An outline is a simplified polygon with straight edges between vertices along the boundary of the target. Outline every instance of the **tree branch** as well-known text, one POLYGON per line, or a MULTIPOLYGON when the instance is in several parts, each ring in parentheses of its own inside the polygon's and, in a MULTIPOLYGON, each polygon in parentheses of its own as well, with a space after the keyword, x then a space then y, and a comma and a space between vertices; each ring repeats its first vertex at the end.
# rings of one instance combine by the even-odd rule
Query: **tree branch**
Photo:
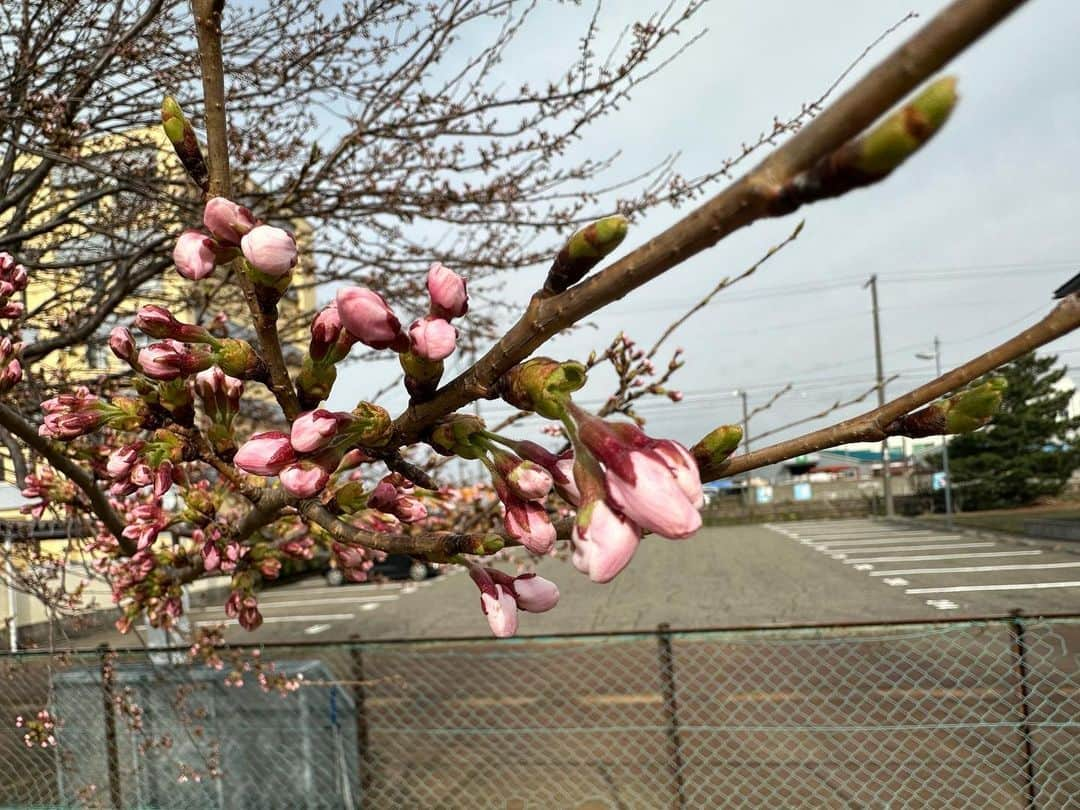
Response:
POLYGON ((51 466, 62 473, 84 493, 93 511, 117 541, 122 551, 132 557, 137 551, 134 541, 122 536, 126 524, 112 508, 105 493, 97 484, 92 475, 60 451, 46 439, 38 435, 35 427, 6 405, 0 404, 0 426, 16 436, 47 460, 51 466))
POLYGON ((713 245, 736 230, 772 215, 771 207, 783 185, 854 138, 919 85, 1022 4, 1025 0, 956 0, 828 108, 737 182, 670 228, 593 277, 564 292, 550 297, 534 296, 523 316, 479 361, 441 389, 431 400, 411 406, 395 420, 395 441, 400 444, 415 442, 436 420, 478 398, 488 396, 495 381, 558 332, 713 245))
POLYGON ((701 467, 702 481, 708 481, 741 473, 798 456, 853 441, 878 441, 887 437, 886 428, 896 420, 939 397, 956 390, 998 367, 1042 346, 1080 326, 1080 296, 1072 295, 1062 301, 1042 320, 1004 343, 932 381, 873 410, 823 429, 740 456, 732 457, 721 463, 701 467))

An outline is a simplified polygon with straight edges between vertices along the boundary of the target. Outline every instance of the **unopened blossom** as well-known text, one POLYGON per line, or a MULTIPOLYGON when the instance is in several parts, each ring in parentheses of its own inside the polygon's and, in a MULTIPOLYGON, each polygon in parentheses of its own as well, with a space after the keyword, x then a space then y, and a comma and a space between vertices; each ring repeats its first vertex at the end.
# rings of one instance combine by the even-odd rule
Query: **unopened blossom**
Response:
POLYGON ((495 583, 490 592, 482 589, 481 596, 481 607, 493 635, 499 638, 512 637, 517 631, 517 603, 510 591, 501 585, 495 583))
POLYGON ((134 324, 137 328, 149 337, 157 339, 169 339, 185 342, 215 342, 206 329, 200 326, 182 323, 176 319, 168 308, 157 305, 145 305, 137 312, 134 324))
POLYGON ((0 394, 8 392, 17 384, 21 381, 23 373, 22 366, 18 358, 13 358, 0 371, 0 394))
POLYGON ((106 421, 107 417, 105 404, 84 386, 79 386, 73 392, 59 395, 41 403, 42 410, 46 415, 43 423, 39 428, 39 435, 56 439, 71 439, 94 431, 106 421))
POLYGON ((262 476, 275 476, 297 459, 288 435, 279 431, 268 431, 254 435, 238 449, 233 461, 235 465, 246 472, 262 476))
POLYGON ((405 485, 400 476, 392 474, 381 481, 368 497, 367 506, 372 509, 395 516, 403 523, 413 523, 423 519, 427 516, 427 508, 421 501, 412 494, 413 490, 411 486, 405 485))
POLYGON ((603 500, 595 500, 588 503, 578 511, 572 535, 573 551, 571 559, 573 566, 597 583, 607 583, 626 567, 637 549, 642 534, 637 525, 616 511, 603 500))
POLYGON ((336 297, 337 311, 343 325, 353 337, 368 346, 375 349, 393 348, 397 351, 403 351, 408 345, 408 339, 402 331, 400 322, 384 299, 377 293, 369 289, 360 287, 347 287, 338 290, 336 297))
POLYGON ((299 415, 294 421, 291 428, 291 442, 293 447, 297 452, 304 453, 314 452, 323 448, 333 440, 341 426, 349 420, 348 414, 332 412, 324 409, 317 409, 299 415))
POLYGON ((299 498, 311 498, 321 492, 325 487, 329 480, 331 472, 315 461, 301 460, 290 465, 281 470, 279 476, 283 488, 290 494, 299 498))
POLYGON ((543 506, 533 501, 524 501, 513 496, 506 498, 501 497, 505 506, 504 525, 506 532, 533 553, 546 554, 553 548, 556 538, 556 530, 543 506))
POLYGON ((174 248, 172 257, 179 273, 187 279, 198 281, 212 274, 216 264, 216 255, 219 246, 212 238, 201 232, 193 230, 188 230, 180 235, 174 248))
POLYGON ((280 574, 282 566, 280 560, 274 557, 267 557, 260 561, 258 565, 260 572, 265 579, 276 579, 280 574))
POLYGON ((439 262, 431 264, 427 277, 427 287, 430 298, 432 315, 448 320, 463 316, 468 310, 468 296, 465 279, 439 262))
POLYGON ((311 338, 309 346, 309 356, 314 360, 320 362, 336 363, 343 359, 357 340, 345 327, 342 321, 335 301, 330 303, 313 319, 311 327, 311 338))
POLYGON ((117 358, 129 363, 133 362, 136 358, 137 354, 136 344, 132 335, 128 328, 121 326, 117 326, 112 329, 110 333, 109 342, 110 349, 117 358))
POLYGON ((256 224, 255 218, 249 209, 218 195, 207 201, 204 209, 203 224, 221 244, 235 247, 240 245, 242 237, 254 228, 256 224))
POLYGON ((409 333, 410 348, 413 353, 426 360, 434 362, 442 360, 451 355, 456 347, 457 329, 445 319, 429 316, 416 321, 410 326, 409 333))
POLYGON ((560 594, 556 585, 552 582, 533 573, 527 573, 514 578, 512 585, 517 604, 520 609, 534 613, 545 612, 555 607, 558 602, 560 594))
POLYGON ((106 470, 109 476, 114 479, 127 478, 139 457, 142 446, 142 441, 133 444, 125 445, 113 451, 110 455, 106 465, 106 470))
POLYGON ((511 491, 521 499, 531 501, 543 500, 551 490, 553 485, 553 478, 546 470, 536 463, 526 460, 519 461, 503 473, 504 478, 511 491))
POLYGON ((204 409, 211 420, 218 422, 231 420, 239 410, 244 387, 243 381, 226 374, 220 367, 214 366, 195 375, 194 387, 195 393, 202 399, 204 409))
POLYGON ((193 375, 210 367, 214 361, 210 352, 188 346, 175 340, 165 340, 145 347, 138 353, 138 363, 140 371, 147 376, 158 380, 167 381, 193 375))
POLYGON ((237 620, 240 626, 249 631, 255 631, 263 622, 263 618, 261 613, 258 608, 257 600, 254 596, 250 595, 243 599, 237 616, 237 620))
POLYGON ((298 255, 295 240, 291 234, 283 229, 268 225, 258 225, 243 236, 240 243, 245 258, 255 269, 269 276, 278 277, 285 275, 296 265, 298 255))
POLYGON ((562 498, 572 505, 576 506, 580 503, 581 495, 574 476, 574 461, 573 456, 558 459, 553 472, 554 486, 562 498))

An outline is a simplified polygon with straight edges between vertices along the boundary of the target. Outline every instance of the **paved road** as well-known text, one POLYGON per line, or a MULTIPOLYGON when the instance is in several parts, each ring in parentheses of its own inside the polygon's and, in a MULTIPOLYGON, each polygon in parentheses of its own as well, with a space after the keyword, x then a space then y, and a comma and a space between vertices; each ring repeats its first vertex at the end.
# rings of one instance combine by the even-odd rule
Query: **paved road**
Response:
MULTIPOLYGON (((547 614, 521 616, 519 634, 653 629, 662 622, 677 628, 928 619, 1001 614, 1017 607, 1029 615, 1080 610, 1080 555, 972 536, 857 520, 844 520, 705 529, 690 541, 671 542, 654 538, 644 541, 631 566, 607 586, 590 583, 562 559, 543 560, 537 571, 559 584, 563 596, 558 608, 547 614)), ((259 597, 266 624, 252 635, 226 621, 229 641, 278 642, 473 636, 487 633, 474 584, 456 568, 453 573, 418 584, 401 582, 330 587, 319 578, 268 589, 259 597)), ((198 623, 226 622, 221 606, 192 609, 190 619, 198 623)), ((80 647, 122 640, 115 633, 105 633, 81 639, 80 647)))

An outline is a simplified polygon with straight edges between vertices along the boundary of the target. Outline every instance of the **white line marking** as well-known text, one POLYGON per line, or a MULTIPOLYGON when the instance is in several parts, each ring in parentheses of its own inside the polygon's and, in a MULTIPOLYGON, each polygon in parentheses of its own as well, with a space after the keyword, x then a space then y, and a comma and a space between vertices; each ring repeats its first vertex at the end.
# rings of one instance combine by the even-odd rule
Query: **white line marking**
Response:
POLYGON ((1042 555, 1042 550, 1027 550, 1025 551, 990 552, 963 553, 959 554, 928 555, 880 557, 875 557, 845 560, 845 564, 893 562, 905 562, 912 561, 916 562, 941 560, 1022 556, 1042 555))
POLYGON ((862 563, 853 565, 853 569, 859 571, 871 571, 874 567, 873 565, 862 563))
POLYGON ((899 577, 891 577, 881 580, 886 584, 890 586, 905 586, 910 584, 909 580, 899 577))
POLYGON ((320 624, 315 624, 303 629, 303 633, 306 635, 315 635, 324 632, 332 627, 332 625, 328 623, 324 623, 320 624))
MULTIPOLYGON (((869 576, 884 576, 922 574, 973 573, 1025 570, 1039 570, 1080 567, 1080 562, 1060 562, 1058 563, 998 565, 907 569, 898 569, 872 572, 869 576)), ((857 570, 861 566, 854 566, 857 570)))
POLYGON ((888 538, 868 540, 815 543, 822 547, 827 547, 831 549, 835 547, 849 547, 881 545, 898 542, 917 542, 935 540, 951 540, 962 539, 964 535, 958 535, 954 534, 952 535, 911 537, 912 538, 888 538))
POLYGON ((967 592, 1025 590, 1070 588, 1080 588, 1080 581, 1071 581, 1067 582, 1052 582, 962 586, 955 586, 939 588, 922 588, 906 589, 905 594, 959 593, 967 592))
POLYGON ((926 544, 910 546, 894 546, 879 548, 852 550, 846 553, 840 552, 829 554, 833 559, 844 559, 851 556, 868 553, 883 553, 917 551, 930 551, 948 549, 990 548, 998 545, 993 542, 973 542, 971 543, 939 544, 926 544))
MULTIPOLYGON (((355 618, 355 614, 333 614, 298 616, 268 617, 263 618, 264 623, 289 623, 319 621, 341 621, 355 618)), ((225 619, 217 621, 203 621, 195 622, 196 626, 213 626, 221 624, 228 626, 238 625, 237 619, 225 619)))
POLYGON ((377 603, 368 603, 361 605, 360 610, 365 612, 377 609, 380 605, 377 603))
POLYGON ((959 608, 959 604, 951 600, 943 599, 932 599, 926 600, 926 604, 940 610, 954 610, 959 608))

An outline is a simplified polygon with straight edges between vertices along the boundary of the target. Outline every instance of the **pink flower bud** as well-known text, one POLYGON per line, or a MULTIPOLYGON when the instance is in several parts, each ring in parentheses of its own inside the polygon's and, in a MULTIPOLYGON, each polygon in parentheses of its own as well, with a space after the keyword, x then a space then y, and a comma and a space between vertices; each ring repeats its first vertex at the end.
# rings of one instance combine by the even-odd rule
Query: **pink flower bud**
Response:
POLYGON ((254 475, 269 476, 278 475, 281 471, 294 462, 296 458, 289 436, 279 431, 269 431, 254 435, 240 447, 234 458, 234 464, 239 468, 254 475))
POLYGON ((106 467, 107 474, 113 479, 122 479, 128 477, 134 465, 138 459, 141 448, 141 442, 117 448, 109 457, 106 467))
POLYGON ((172 257, 179 273, 186 278, 195 281, 203 279, 213 273, 215 266, 215 258, 217 250, 217 243, 210 237, 198 231, 188 229, 178 239, 172 257))
POLYGON ((21 317, 25 311, 25 306, 20 302, 6 302, 0 309, 0 318, 6 318, 11 319, 21 317))
POLYGON ((21 381, 23 370, 19 359, 12 359, 3 369, 0 373, 0 391, 5 393, 11 390, 15 385, 21 381))
POLYGON ((204 226, 224 245, 236 246, 240 244, 242 237, 255 227, 255 220, 250 210, 221 196, 211 198, 204 207, 203 222, 204 226))
POLYGON ((221 554, 216 544, 212 541, 207 541, 202 548, 202 553, 204 570, 208 572, 214 572, 220 567, 221 561, 221 554))
POLYGON ((156 305, 147 305, 140 308, 135 318, 134 325, 147 336, 157 339, 170 338, 177 338, 176 332, 182 326, 173 316, 167 308, 156 305))
POLYGON ((517 625, 517 604, 514 598, 503 586, 496 584, 493 589, 494 595, 485 591, 481 591, 481 606, 493 635, 500 638, 511 637, 516 633, 517 625))
POLYGON ((291 440, 293 448, 299 453, 308 453, 316 451, 324 447, 332 441, 342 423, 348 420, 348 415, 343 413, 334 413, 324 409, 317 409, 299 415, 293 423, 291 429, 291 440))
POLYGON ((299 461, 282 470, 279 475, 282 486, 289 494, 299 498, 311 498, 318 494, 324 489, 330 478, 330 472, 320 465, 310 461, 299 461))
POLYGON ((282 567, 280 559, 269 557, 262 560, 259 564, 259 570, 263 577, 267 579, 276 579, 279 575, 282 567))
POLYGON ((195 351, 174 340, 166 340, 146 347, 139 352, 138 359, 139 369, 147 376, 158 380, 167 381, 191 375, 208 368, 213 364, 213 359, 207 350, 195 351))
POLYGON ((451 355, 456 347, 457 329, 446 320, 437 317, 429 316, 413 322, 409 330, 410 347, 413 353, 420 357, 433 362, 442 360, 451 355))
POLYGON ((314 361, 326 360, 334 364, 344 358, 356 340, 344 327, 338 312, 336 302, 332 302, 320 312, 312 322, 309 354, 314 361))
POLYGON ((612 509, 603 501, 597 500, 579 510, 573 531, 573 547, 572 564, 581 572, 587 574, 592 581, 603 583, 610 581, 627 565, 638 547, 641 534, 637 526, 612 509))
POLYGON ((134 464, 130 470, 129 475, 132 484, 138 488, 151 484, 154 480, 154 475, 153 471, 147 463, 139 462, 134 464))
POLYGON ((547 579, 538 576, 534 573, 528 573, 516 577, 513 582, 513 589, 519 609, 535 613, 545 612, 555 607, 558 602, 560 594, 556 585, 547 579))
POLYGON ((612 504, 636 524, 670 539, 681 539, 693 535, 701 526, 701 516, 693 501, 689 499, 665 462, 656 454, 649 451, 633 451, 627 454, 633 477, 624 477, 611 469, 606 477, 606 485, 612 504))
POLYGON ((507 484, 516 495, 524 500, 531 501, 541 500, 545 498, 552 488, 553 482, 552 476, 540 466, 530 461, 524 460, 515 465, 505 476, 507 484))
POLYGON ((530 551, 537 554, 545 554, 551 550, 556 540, 556 531, 545 510, 542 506, 532 501, 519 501, 515 499, 508 500, 504 517, 504 526, 508 534, 516 539, 530 551))
POLYGON ((431 265, 427 278, 427 287, 431 301, 431 314, 447 320, 463 316, 468 311, 468 297, 465 279, 440 263, 436 262, 431 265))
POLYGON ((289 272, 297 262, 297 248, 293 236, 283 229, 267 225, 258 225, 241 238, 241 249, 246 259, 255 269, 269 276, 279 277, 289 272))
POLYGON ((110 349, 116 357, 129 363, 135 359, 136 355, 136 344, 129 330, 125 327, 121 326, 117 326, 110 332, 109 343, 110 349))
POLYGON ((575 478, 573 456, 560 459, 556 464, 555 487, 562 498, 572 505, 577 506, 581 500, 581 493, 575 478))
POLYGON ((696 509, 700 509, 704 504, 704 497, 699 468, 693 457, 686 448, 677 442, 670 440, 657 440, 653 445, 653 450, 662 457, 683 493, 690 501, 696 509))
POLYGON ((344 326, 353 337, 374 349, 393 348, 397 351, 404 351, 408 342, 401 329, 400 322, 382 297, 373 291, 360 287, 339 288, 336 297, 338 314, 344 326))

